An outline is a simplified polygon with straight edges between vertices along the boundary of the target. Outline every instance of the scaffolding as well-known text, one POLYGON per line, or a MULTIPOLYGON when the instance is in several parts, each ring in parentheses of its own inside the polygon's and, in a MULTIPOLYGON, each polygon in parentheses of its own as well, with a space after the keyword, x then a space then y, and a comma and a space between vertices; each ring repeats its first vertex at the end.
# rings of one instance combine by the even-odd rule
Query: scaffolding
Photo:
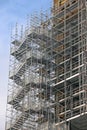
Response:
MULTIPOLYGON (((86 42, 87 36, 87 12, 86 1, 84 0, 67 0, 57 1, 55 0, 54 2, 53 15, 53 24, 54 22, 53 29, 53 36, 58 42, 54 51, 55 51, 56 56, 55 59, 55 63, 57 64, 56 73, 56 77, 54 80, 55 82, 54 87, 56 88, 55 97, 55 101, 59 104, 56 104, 55 111, 56 121, 58 125, 62 124, 59 122, 67 122, 79 116, 79 115, 87 113, 87 102, 86 104, 87 98, 87 65, 86 61, 87 59, 86 55, 87 51, 87 40, 86 42)), ((79 125, 76 130, 81 129, 80 124, 79 125)), ((72 128, 72 130, 75 130, 75 128, 72 128)), ((87 127, 86 128, 83 129, 86 129, 87 127)))
POLYGON ((54 0, 54 5, 51 10, 52 10, 51 14, 46 12, 41 12, 40 16, 36 13, 31 16, 30 27, 27 26, 26 31, 21 30, 21 34, 18 34, 17 25, 16 28, 15 35, 12 35, 10 54, 11 54, 10 60, 9 83, 7 103, 8 103, 7 107, 7 111, 6 130, 73 130, 82 129, 80 124, 75 125, 77 120, 73 120, 75 119, 82 120, 78 117, 82 116, 84 126, 84 130, 87 128, 86 121, 84 117, 87 113, 87 13, 86 0, 62 0, 60 1, 54 0))

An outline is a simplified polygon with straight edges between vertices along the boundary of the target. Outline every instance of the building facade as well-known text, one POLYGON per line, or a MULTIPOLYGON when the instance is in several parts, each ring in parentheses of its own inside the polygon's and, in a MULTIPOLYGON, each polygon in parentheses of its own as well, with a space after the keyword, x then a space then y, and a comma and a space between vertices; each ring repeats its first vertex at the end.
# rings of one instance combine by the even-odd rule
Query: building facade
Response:
POLYGON ((10 55, 11 53, 10 61, 9 82, 7 104, 7 111, 6 130, 87 130, 87 4, 86 0, 54 0, 52 9, 51 10, 51 15, 41 13, 39 17, 37 15, 32 17, 30 27, 28 27, 24 33, 21 30, 21 37, 17 33, 17 28, 15 35, 16 36, 12 35, 11 47, 10 55))

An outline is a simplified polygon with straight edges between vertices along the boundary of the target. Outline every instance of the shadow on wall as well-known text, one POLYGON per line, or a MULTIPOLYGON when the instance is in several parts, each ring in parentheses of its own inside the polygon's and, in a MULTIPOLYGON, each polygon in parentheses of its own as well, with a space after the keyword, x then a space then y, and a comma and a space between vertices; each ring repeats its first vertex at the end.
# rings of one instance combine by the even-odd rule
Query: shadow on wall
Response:
POLYGON ((70 130, 87 130, 87 114, 84 115, 72 120, 70 124, 70 130))

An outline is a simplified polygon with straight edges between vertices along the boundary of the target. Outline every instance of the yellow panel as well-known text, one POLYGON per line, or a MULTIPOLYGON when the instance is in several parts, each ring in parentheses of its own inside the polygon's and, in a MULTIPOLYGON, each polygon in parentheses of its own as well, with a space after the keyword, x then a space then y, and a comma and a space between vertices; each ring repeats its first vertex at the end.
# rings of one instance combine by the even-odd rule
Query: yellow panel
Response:
POLYGON ((54 4, 57 4, 58 2, 58 0, 54 0, 54 4))
POLYGON ((60 3, 61 5, 68 1, 69 0, 61 0, 60 3))
POLYGON ((54 6, 59 5, 59 6, 64 4, 64 3, 68 1, 69 0, 54 0, 54 6))

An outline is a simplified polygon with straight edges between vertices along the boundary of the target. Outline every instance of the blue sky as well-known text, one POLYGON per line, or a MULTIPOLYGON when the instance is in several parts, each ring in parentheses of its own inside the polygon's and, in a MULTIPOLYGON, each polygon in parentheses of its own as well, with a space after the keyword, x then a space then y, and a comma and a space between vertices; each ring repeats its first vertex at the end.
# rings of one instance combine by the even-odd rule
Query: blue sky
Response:
POLYGON ((20 23, 20 24, 24 23, 22 24, 26 23, 26 17, 29 13, 29 17, 34 11, 38 11, 38 12, 42 9, 46 10, 47 9, 48 9, 51 4, 51 1, 53 0, 0 0, 0 130, 5 130, 5 124, 6 106, 7 94, 8 78, 9 61, 10 45, 10 40, 11 26, 13 26, 14 27, 16 22, 20 23))

